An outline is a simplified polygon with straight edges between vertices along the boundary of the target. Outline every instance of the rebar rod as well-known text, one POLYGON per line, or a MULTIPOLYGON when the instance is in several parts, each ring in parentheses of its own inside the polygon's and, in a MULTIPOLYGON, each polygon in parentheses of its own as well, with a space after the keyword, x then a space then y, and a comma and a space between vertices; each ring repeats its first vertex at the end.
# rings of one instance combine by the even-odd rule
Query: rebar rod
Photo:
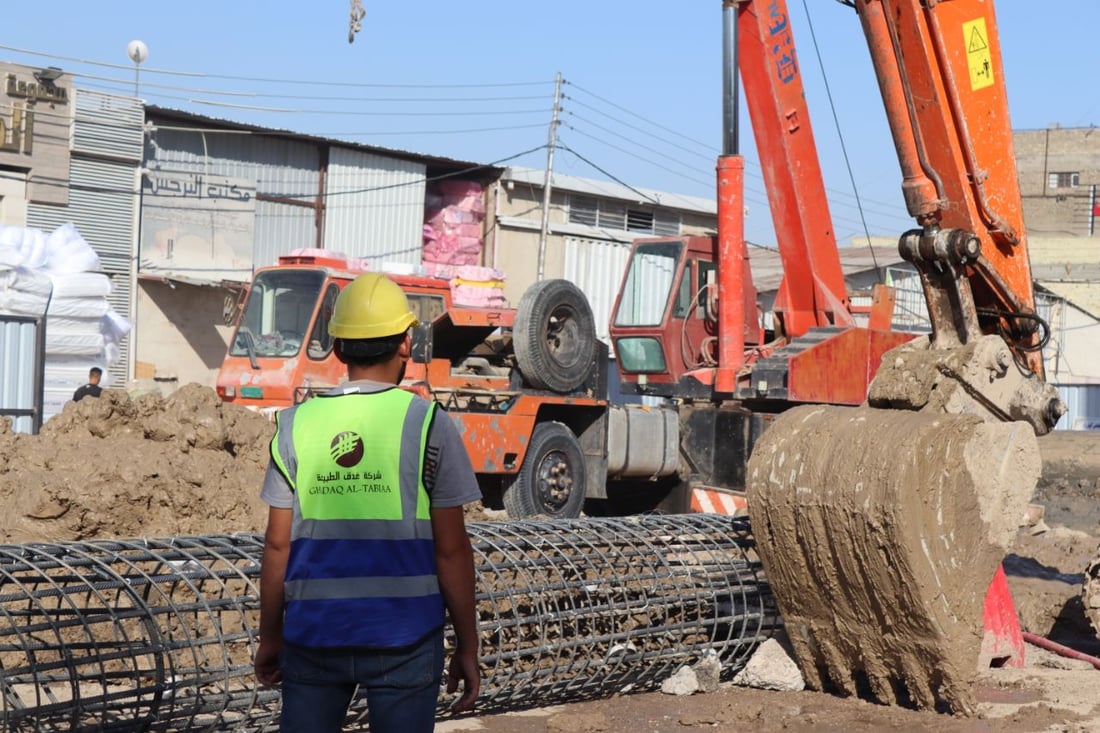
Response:
MULTIPOLYGON (((170 538, 0 545, 0 721, 6 731, 277 731, 279 690, 257 687, 252 669, 258 625, 258 583, 263 537, 246 534, 170 538)), ((738 669, 779 621, 745 522, 715 515, 671 515, 558 521, 477 522, 467 525, 475 555, 483 685, 478 710, 491 712, 654 688, 681 666, 714 654, 728 676, 738 669)), ((352 728, 366 726, 365 699, 355 699, 346 719, 352 728)), ((439 712, 443 716, 448 700, 441 694, 439 712)), ((453 637, 448 627, 445 643, 452 650, 453 637)))

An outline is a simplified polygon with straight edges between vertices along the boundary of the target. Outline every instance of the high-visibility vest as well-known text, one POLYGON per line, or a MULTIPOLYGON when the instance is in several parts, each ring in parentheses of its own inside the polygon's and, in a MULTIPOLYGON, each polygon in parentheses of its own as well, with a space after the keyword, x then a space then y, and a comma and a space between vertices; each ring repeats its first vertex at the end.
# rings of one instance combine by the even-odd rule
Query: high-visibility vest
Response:
POLYGON ((290 553, 286 570, 284 640, 309 647, 357 646, 368 647, 399 647, 414 643, 444 623, 444 606, 438 583, 428 496, 422 480, 428 433, 435 405, 398 388, 360 394, 351 387, 348 392, 332 396, 323 395, 277 414, 277 429, 271 444, 272 459, 295 493, 290 553))

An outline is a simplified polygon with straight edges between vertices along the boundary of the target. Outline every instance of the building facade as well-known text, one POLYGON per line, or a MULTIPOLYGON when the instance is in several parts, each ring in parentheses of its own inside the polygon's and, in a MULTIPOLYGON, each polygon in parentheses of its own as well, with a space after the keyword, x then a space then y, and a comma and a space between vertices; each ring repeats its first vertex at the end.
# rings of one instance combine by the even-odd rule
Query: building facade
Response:
POLYGON ((154 380, 163 393, 193 381, 212 388, 252 272, 297 249, 325 249, 368 261, 369 265, 414 268, 421 264, 426 213, 432 182, 462 173, 478 185, 499 175, 499 170, 467 162, 375 148, 193 115, 180 111, 148 107, 141 198, 141 231, 137 252, 136 346, 135 377, 154 380))
POLYGON ((1094 126, 1083 128, 1065 128, 1053 126, 1042 130, 1022 130, 1014 132, 1014 144, 1025 219, 1031 235, 1045 237, 1099 236, 1100 202, 1097 197, 1100 180, 1100 131, 1094 126))
MULTIPOLYGON (((138 99, 74 87, 71 77, 59 69, 0 63, 0 224, 41 230, 49 235, 70 222, 98 255, 101 271, 109 277, 110 291, 106 296, 112 311, 132 321, 132 296, 142 144, 143 107, 138 99)), ((56 326, 47 332, 47 365, 44 388, 45 417, 57 412, 86 378, 89 365, 107 366, 107 383, 124 385, 132 372, 131 340, 123 338, 111 354, 83 343, 80 347, 50 339, 61 331, 56 326)))

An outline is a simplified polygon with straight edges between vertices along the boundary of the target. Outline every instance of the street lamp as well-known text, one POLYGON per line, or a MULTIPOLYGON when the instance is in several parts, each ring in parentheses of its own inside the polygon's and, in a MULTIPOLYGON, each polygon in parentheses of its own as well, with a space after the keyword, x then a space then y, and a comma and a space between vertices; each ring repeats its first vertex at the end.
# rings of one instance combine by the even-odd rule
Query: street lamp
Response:
POLYGON ((135 65, 135 91, 134 96, 139 98, 139 84, 140 64, 148 58, 148 49, 145 43, 140 40, 132 40, 127 46, 127 55, 135 65))

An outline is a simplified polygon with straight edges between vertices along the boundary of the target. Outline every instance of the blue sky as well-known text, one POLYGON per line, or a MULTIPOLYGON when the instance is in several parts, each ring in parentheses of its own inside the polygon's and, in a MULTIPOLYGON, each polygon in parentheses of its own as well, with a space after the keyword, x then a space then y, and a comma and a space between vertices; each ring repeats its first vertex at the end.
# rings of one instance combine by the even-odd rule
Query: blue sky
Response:
MULTIPOLYGON (((140 72, 141 96, 154 104, 220 117, 477 162, 543 167, 555 74, 560 71, 566 82, 557 171, 708 198, 713 196, 713 169, 721 138, 721 2, 714 0, 525 3, 488 0, 478 3, 362 1, 367 14, 353 45, 347 42, 349 1, 193 0, 187 3, 61 0, 44 13, 35 2, 6 3, 0 36, 0 61, 59 66, 78 75, 81 86, 133 94, 135 76, 126 43, 141 38, 150 50, 140 72)), ((788 0, 837 236, 843 243, 864 230, 847 168, 849 162, 871 235, 895 235, 911 226, 901 203, 898 167, 855 11, 830 0, 788 0), (842 153, 834 109, 849 159, 842 153)), ((997 6, 1013 127, 1019 129, 1100 124, 1100 53, 1097 49, 1099 0, 1061 0, 1055 4, 1001 0, 997 6)), ((746 126, 740 137, 748 164, 748 236, 769 245, 774 239, 751 135, 746 126)))

